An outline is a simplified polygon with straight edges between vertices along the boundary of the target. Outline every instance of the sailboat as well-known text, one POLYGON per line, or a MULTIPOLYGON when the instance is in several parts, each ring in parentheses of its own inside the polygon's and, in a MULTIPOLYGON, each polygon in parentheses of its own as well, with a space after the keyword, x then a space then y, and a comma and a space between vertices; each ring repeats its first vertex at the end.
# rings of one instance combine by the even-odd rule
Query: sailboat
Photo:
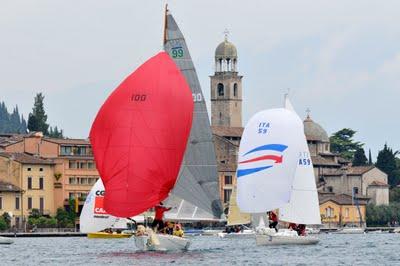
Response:
POLYGON ((234 187, 229 201, 229 209, 227 217, 227 226, 243 226, 244 229, 238 232, 222 232, 218 233, 218 236, 222 238, 247 238, 254 237, 255 233, 255 231, 243 225, 252 223, 251 222, 251 215, 247 213, 241 213, 238 206, 237 207, 236 196, 236 187, 234 187))
MULTIPOLYGON (((238 205, 242 211, 250 213, 263 213, 278 209, 280 220, 290 222, 302 224, 320 224, 320 220, 318 198, 312 164, 301 119, 295 112, 288 98, 285 98, 285 108, 265 110, 254 115, 245 127, 239 151, 239 164, 237 172, 238 180, 238 205)), ((256 240, 257 245, 298 244, 313 244, 318 243, 318 239, 310 236, 298 236, 295 231, 285 230, 276 231, 268 228, 257 229, 256 240)))
POLYGON ((127 229, 127 225, 132 219, 136 222, 144 222, 144 216, 140 215, 133 217, 129 219, 121 218, 113 216, 107 213, 104 208, 104 199, 105 191, 103 183, 101 179, 98 179, 94 185, 86 198, 80 217, 80 231, 87 234, 87 238, 105 238, 109 239, 116 238, 128 238, 132 236, 132 232, 128 232, 128 230, 120 230, 123 229, 127 229), (113 229, 117 228, 121 233, 106 232, 100 232, 106 229, 113 229))
MULTIPOLYGON (((90 135, 97 167, 105 186, 104 209, 111 215, 117 217, 129 217, 139 214, 165 200, 166 206, 176 207, 175 220, 188 218, 188 212, 181 206, 188 206, 191 219, 219 219, 222 211, 218 190, 218 177, 212 136, 205 103, 198 79, 183 36, 171 14, 166 9, 165 20, 164 45, 165 51, 150 59, 123 82, 109 97, 100 110, 93 124, 90 135)), ((134 236, 136 247, 141 250, 154 250, 158 251, 185 250, 191 245, 189 239, 165 234, 156 234, 147 229, 146 234, 134 236)))

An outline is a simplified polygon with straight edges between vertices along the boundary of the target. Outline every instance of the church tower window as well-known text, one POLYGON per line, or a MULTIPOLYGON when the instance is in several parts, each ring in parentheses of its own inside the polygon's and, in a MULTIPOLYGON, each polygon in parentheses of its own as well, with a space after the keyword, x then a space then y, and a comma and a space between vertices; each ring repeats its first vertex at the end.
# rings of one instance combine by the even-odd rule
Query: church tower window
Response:
POLYGON ((233 91, 234 97, 237 97, 237 87, 238 87, 236 82, 235 84, 234 82, 233 91))
POLYGON ((218 91, 218 96, 224 96, 224 85, 222 83, 218 83, 217 87, 218 91))

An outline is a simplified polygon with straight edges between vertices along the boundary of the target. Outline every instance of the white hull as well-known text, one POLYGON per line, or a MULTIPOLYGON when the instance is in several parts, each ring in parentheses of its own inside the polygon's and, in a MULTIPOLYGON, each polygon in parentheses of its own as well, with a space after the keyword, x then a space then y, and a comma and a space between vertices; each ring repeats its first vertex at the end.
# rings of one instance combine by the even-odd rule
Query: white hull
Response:
POLYGON ((2 237, 0 235, 0 244, 11 244, 15 241, 11 239, 12 238, 2 237))
POLYGON ((218 235, 224 231, 222 230, 203 230, 203 231, 202 235, 205 236, 211 236, 218 235))
POLYGON ((255 234, 256 233, 252 230, 245 230, 244 232, 232 233, 227 233, 221 232, 223 233, 218 233, 218 236, 221 238, 229 238, 227 239, 234 238, 253 238, 255 234))
POLYGON ((256 244, 259 245, 310 245, 316 244, 320 241, 318 238, 311 236, 298 236, 297 232, 285 229, 281 230, 277 233, 273 229, 263 228, 265 229, 258 230, 256 236, 256 244))
POLYGON ((150 236, 144 235, 146 236, 134 236, 135 244, 137 248, 141 251, 182 251, 187 250, 190 245, 190 240, 184 237, 180 237, 164 234, 156 234, 156 237, 159 243, 151 243, 156 241, 151 241, 150 236))
POLYGON ((340 234, 363 234, 365 233, 365 229, 361 228, 344 228, 340 230, 339 230, 333 233, 340 234))
POLYGON ((298 236, 276 235, 258 235, 257 233, 256 238, 256 244, 259 245, 311 245, 319 243, 319 239, 315 237, 311 236, 298 236))

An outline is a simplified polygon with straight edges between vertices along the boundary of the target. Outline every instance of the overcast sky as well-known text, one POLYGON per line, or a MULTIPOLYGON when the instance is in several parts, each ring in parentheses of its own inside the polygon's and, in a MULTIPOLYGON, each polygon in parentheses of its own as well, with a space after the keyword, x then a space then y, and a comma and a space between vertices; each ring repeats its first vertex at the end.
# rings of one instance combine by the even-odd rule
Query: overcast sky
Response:
MULTIPOLYGON (((239 71, 243 78, 243 116, 245 123, 253 113, 263 109, 281 106, 286 88, 290 88, 291 99, 298 113, 305 117, 305 110, 310 107, 312 118, 326 129, 329 134, 346 127, 357 130, 356 139, 365 143, 366 150, 371 148, 374 158, 386 142, 396 150, 400 149, 400 1, 299 1, 267 1, 178 0, 169 2, 170 9, 185 36, 199 76, 204 94, 208 102, 210 97, 209 77, 213 72, 215 47, 222 41, 225 28, 230 30, 229 40, 237 46, 239 58, 239 71)), ((0 7, 0 101, 5 101, 10 110, 16 103, 25 117, 31 111, 34 96, 38 91, 45 94, 45 106, 50 124, 60 126, 68 137, 83 138, 87 137, 93 119, 102 102, 119 83, 142 63, 162 49, 163 10, 165 1, 117 1, 88 0, 72 1, 30 1, 2 0, 0 7)))

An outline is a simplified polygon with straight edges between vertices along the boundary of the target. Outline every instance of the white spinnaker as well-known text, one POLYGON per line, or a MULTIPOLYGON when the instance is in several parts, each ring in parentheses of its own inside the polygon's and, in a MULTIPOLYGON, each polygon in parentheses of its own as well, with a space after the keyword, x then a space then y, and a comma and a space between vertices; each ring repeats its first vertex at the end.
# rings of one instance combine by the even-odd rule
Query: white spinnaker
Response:
POLYGON ((297 164, 298 156, 303 135, 303 125, 301 120, 297 115, 290 111, 283 108, 262 111, 256 114, 250 119, 245 128, 242 137, 239 150, 237 177, 237 204, 242 212, 251 213, 260 213, 276 209, 283 206, 289 202, 291 193, 291 189, 297 164))
POLYGON ((104 193, 105 189, 101 179, 99 179, 92 188, 90 192, 87 197, 80 216, 80 231, 84 233, 97 232, 109 228, 116 222, 118 218, 107 214, 103 208, 102 202, 103 204, 104 193))
MULTIPOLYGON (((301 145, 301 150, 298 156, 298 160, 293 186, 290 203, 279 209, 279 220, 301 224, 321 224, 320 210, 319 207, 318 193, 316 187, 314 172, 310 154, 305 135, 303 134, 301 145)), ((285 97, 285 108, 293 112, 297 115, 288 97, 285 97)))

